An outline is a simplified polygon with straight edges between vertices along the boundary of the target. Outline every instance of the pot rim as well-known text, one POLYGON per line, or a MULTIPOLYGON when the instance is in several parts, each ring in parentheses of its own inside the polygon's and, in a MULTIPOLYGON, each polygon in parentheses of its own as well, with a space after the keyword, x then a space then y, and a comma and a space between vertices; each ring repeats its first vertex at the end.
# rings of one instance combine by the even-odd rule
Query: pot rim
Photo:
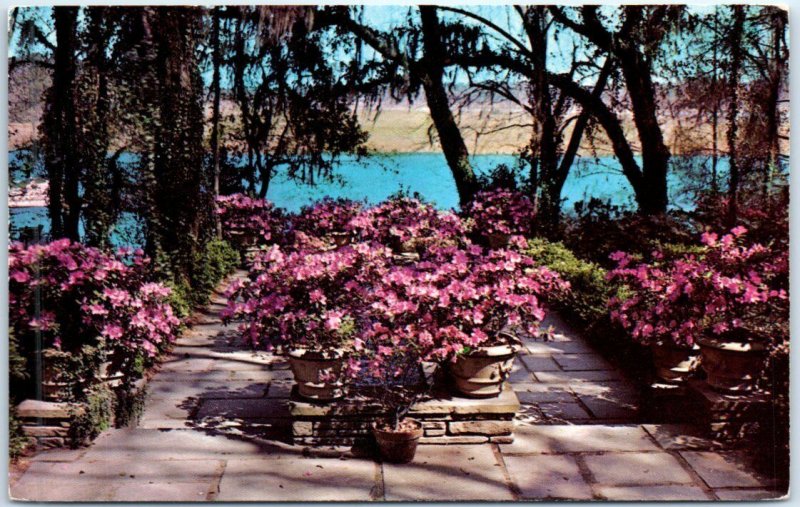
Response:
POLYGON ((726 351, 737 352, 764 352, 767 350, 767 346, 762 342, 758 341, 744 342, 746 343, 726 341, 722 339, 706 337, 698 340, 699 346, 704 347, 713 348, 726 351))
POLYGON ((416 428, 412 430, 402 431, 397 431, 389 429, 382 429, 378 427, 379 421, 373 422, 371 426, 374 431, 382 433, 396 434, 402 434, 413 435, 413 434, 423 430, 422 422, 413 418, 407 417, 402 419, 402 422, 413 422, 416 426, 416 428))
POLYGON ((699 350, 699 346, 696 342, 690 346, 684 345, 680 345, 676 344, 673 340, 669 339, 659 339, 651 342, 650 345, 652 347, 664 347, 673 349, 677 349, 690 351, 694 351, 699 350))
POLYGON ((291 358, 305 360, 309 361, 339 359, 345 357, 345 349, 341 348, 318 350, 301 347, 293 347, 288 350, 287 355, 291 358), (319 355, 319 357, 306 357, 307 354, 319 355))

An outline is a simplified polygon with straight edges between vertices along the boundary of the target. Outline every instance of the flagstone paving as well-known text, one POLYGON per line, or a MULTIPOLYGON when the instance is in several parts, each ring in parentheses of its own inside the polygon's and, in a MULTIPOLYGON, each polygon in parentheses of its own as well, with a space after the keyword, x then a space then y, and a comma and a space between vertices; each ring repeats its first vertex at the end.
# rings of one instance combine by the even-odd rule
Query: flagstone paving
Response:
POLYGON ((495 501, 544 499, 603 500, 746 500, 783 497, 774 482, 755 473, 740 453, 719 450, 719 444, 703 439, 692 425, 646 425, 638 420, 638 392, 631 383, 554 315, 548 319, 556 332, 551 342, 528 340, 510 378, 522 406, 515 422, 515 442, 508 444, 456 445, 420 445, 414 462, 404 465, 386 464, 350 448, 306 448, 285 443, 288 429, 286 411, 293 380, 283 358, 250 351, 238 343, 233 329, 222 326, 217 317, 224 303, 217 295, 196 325, 179 339, 172 355, 150 381, 145 412, 138 427, 105 431, 88 449, 47 451, 22 461, 10 480, 10 496, 15 499, 50 501, 246 501, 486 500, 495 501))

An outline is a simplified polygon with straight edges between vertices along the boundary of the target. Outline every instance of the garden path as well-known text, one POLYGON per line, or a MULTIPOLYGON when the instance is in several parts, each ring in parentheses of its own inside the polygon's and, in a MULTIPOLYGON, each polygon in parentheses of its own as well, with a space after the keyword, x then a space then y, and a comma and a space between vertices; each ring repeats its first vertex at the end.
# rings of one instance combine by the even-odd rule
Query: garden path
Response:
POLYGON ((191 330, 179 339, 172 354, 149 383, 149 397, 139 427, 105 431, 88 449, 46 451, 26 460, 11 479, 12 498, 43 501, 215 501, 508 500, 531 499, 695 500, 773 498, 780 495, 770 482, 743 465, 743 455, 719 450, 714 443, 696 436, 696 430, 688 426, 640 424, 637 420, 637 393, 633 385, 555 315, 548 320, 556 332, 553 342, 528 340, 510 379, 522 403, 513 444, 453 445, 420 445, 414 463, 403 465, 384 464, 344 449, 309 449, 284 443, 286 404, 293 380, 284 360, 271 354, 250 352, 236 342, 233 329, 222 326, 218 316, 225 303, 218 293, 191 330))

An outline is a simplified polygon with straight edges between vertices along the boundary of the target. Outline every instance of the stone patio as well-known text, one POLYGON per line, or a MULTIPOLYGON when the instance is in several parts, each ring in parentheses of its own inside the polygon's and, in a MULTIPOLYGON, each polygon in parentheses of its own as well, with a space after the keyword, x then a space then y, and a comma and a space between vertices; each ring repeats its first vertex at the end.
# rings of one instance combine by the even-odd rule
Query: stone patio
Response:
POLYGON ((238 347, 233 329, 223 327, 216 316, 224 303, 218 295, 194 328, 179 339, 172 356, 150 382, 148 405, 138 428, 106 430, 89 448, 51 450, 21 461, 10 477, 10 494, 13 499, 44 501, 255 501, 479 500, 496 501, 545 499, 602 500, 747 500, 783 497, 774 480, 755 473, 742 453, 722 450, 719 444, 701 437, 692 425, 651 425, 639 420, 637 389, 560 320, 550 317, 557 334, 552 342, 527 341, 510 380, 521 404, 515 422, 513 443, 420 445, 414 462, 406 465, 383 464, 367 452, 345 448, 291 445, 288 405, 293 378, 282 358, 238 347))

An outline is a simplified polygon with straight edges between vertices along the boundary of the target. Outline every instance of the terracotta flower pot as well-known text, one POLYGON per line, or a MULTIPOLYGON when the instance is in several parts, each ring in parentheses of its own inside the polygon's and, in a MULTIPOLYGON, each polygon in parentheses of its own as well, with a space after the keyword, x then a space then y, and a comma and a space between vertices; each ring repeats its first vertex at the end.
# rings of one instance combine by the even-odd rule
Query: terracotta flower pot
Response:
POLYGON ((509 243, 511 236, 510 234, 500 233, 491 233, 487 235, 488 244, 490 248, 495 249, 502 249, 507 247, 509 243))
POLYGON ((393 463, 408 463, 412 461, 415 455, 419 440, 423 434, 422 424, 416 420, 410 419, 404 419, 401 425, 406 425, 410 424, 414 428, 408 429, 402 428, 398 431, 380 427, 379 425, 373 425, 372 430, 382 457, 385 461, 393 463))
POLYGON ((682 347, 677 345, 671 340, 666 340, 651 343, 651 350, 657 377, 661 380, 668 383, 681 383, 685 381, 689 373, 695 369, 697 362, 699 349, 696 345, 692 347, 682 347))
POLYGON ((508 377, 511 371, 518 346, 511 344, 504 344, 495 346, 479 347, 467 354, 457 356, 456 361, 450 364, 448 369, 454 386, 459 393, 468 397, 479 398, 486 398, 498 396, 502 392, 504 382, 508 377))
POLYGON ((713 338, 705 338, 699 341, 701 356, 701 365, 707 376, 707 384, 717 390, 727 392, 748 392, 754 390, 766 358, 767 348, 762 342, 736 342, 713 338))
POLYGON ((342 397, 344 393, 341 378, 341 372, 344 361, 344 352, 339 349, 322 352, 311 351, 306 349, 294 349, 289 351, 288 358, 298 389, 298 393, 301 397, 318 401, 329 401, 342 397))

